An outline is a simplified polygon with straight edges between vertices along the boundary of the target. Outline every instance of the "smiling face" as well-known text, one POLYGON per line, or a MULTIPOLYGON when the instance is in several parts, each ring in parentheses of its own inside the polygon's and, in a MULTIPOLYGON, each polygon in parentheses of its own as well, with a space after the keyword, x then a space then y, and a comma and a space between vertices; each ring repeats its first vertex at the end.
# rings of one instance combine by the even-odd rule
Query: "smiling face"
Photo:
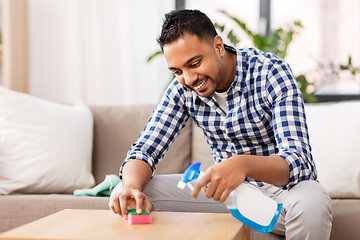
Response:
POLYGON ((222 39, 217 35, 212 42, 204 40, 200 40, 197 36, 185 33, 183 36, 171 43, 164 46, 163 51, 169 68, 175 75, 180 84, 192 90, 197 92, 197 94, 203 97, 207 97, 211 95, 216 91, 222 92, 227 90, 233 79, 226 79, 226 71, 224 62, 224 58, 227 53, 223 46, 222 39))

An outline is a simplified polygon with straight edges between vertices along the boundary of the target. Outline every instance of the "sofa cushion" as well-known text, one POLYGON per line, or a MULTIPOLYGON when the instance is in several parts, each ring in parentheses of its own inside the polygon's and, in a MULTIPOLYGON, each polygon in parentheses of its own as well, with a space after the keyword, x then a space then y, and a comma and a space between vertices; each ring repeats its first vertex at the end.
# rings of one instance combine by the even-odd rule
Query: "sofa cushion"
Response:
POLYGON ((93 120, 91 112, 87 106, 83 105, 70 106, 53 103, 25 94, 13 91, 0 87, 0 194, 9 194, 14 192, 33 193, 70 193, 79 188, 89 188, 95 183, 91 171, 91 161, 93 120))
POLYGON ((359 229, 360 221, 360 199, 333 199, 332 203, 333 207, 333 222, 330 240, 339 240, 337 239, 345 240, 349 240, 360 239, 360 227, 359 229))
POLYGON ((311 146, 314 159, 318 172, 320 182, 327 190, 332 198, 360 198, 360 106, 360 101, 347 101, 349 102, 326 103, 308 104, 305 109, 306 113, 311 146))
MULTIPOLYGON (((120 167, 130 147, 137 139, 140 133, 144 128, 152 113, 156 106, 154 105, 138 105, 134 106, 119 106, 115 107, 95 106, 91 107, 94 117, 94 141, 93 164, 93 169, 96 183, 102 182, 106 174, 114 174, 118 175, 120 167)), ((188 122, 186 126, 184 127, 171 145, 163 160, 159 164, 154 174, 159 174, 182 173, 190 163, 191 131, 191 122, 188 122)))

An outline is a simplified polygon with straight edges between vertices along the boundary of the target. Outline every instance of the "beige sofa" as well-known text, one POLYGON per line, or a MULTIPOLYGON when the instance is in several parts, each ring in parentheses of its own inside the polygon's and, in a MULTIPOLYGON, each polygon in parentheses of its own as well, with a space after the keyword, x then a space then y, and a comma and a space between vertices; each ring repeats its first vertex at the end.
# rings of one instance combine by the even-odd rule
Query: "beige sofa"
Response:
MULTIPOLYGON (((146 123, 154 107, 153 105, 144 105, 142 106, 120 107, 109 107, 95 106, 91 107, 94 117, 93 163, 93 173, 97 184, 103 181, 106 174, 118 174, 118 170, 123 160, 130 145, 134 142, 146 123)), ((102 209, 108 209, 108 197, 77 197, 67 194, 14 194, 10 195, 0 195, 0 232, 5 231, 67 208, 102 209)), ((189 121, 185 127, 172 145, 157 169, 155 174, 176 173, 182 173, 187 166, 191 163, 201 161, 204 169, 212 164, 210 150, 200 130, 189 121)), ((333 227, 331 236, 331 240, 338 239, 344 240, 349 239, 360 239, 360 199, 333 199, 334 214, 333 227)), ((252 230, 252 239, 285 239, 273 234, 262 234, 252 230)))

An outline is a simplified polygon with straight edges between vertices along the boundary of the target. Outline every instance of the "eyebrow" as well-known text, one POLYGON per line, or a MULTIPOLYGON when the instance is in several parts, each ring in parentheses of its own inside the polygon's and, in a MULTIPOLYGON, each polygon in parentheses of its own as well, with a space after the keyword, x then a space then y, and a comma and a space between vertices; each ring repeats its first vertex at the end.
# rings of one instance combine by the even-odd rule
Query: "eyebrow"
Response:
MULTIPOLYGON (((187 65, 193 61, 194 60, 203 56, 199 54, 197 55, 196 55, 187 60, 183 66, 187 65)), ((173 67, 168 67, 169 70, 175 70, 179 68, 173 67)))

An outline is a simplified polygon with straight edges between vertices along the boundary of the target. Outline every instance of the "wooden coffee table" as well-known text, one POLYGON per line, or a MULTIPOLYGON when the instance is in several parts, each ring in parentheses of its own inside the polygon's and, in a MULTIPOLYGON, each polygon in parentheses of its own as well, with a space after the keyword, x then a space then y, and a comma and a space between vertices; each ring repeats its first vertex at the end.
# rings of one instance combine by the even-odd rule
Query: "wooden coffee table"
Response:
POLYGON ((6 232, 0 235, 0 239, 19 239, 17 240, 34 239, 73 240, 80 239, 84 240, 97 239, 101 240, 120 239, 142 239, 179 239, 183 240, 192 239, 233 239, 246 240, 250 239, 250 229, 234 218, 230 214, 216 213, 198 213, 176 212, 152 212, 152 224, 130 225, 121 219, 119 215, 114 214, 109 210, 79 210, 67 209, 6 232))

